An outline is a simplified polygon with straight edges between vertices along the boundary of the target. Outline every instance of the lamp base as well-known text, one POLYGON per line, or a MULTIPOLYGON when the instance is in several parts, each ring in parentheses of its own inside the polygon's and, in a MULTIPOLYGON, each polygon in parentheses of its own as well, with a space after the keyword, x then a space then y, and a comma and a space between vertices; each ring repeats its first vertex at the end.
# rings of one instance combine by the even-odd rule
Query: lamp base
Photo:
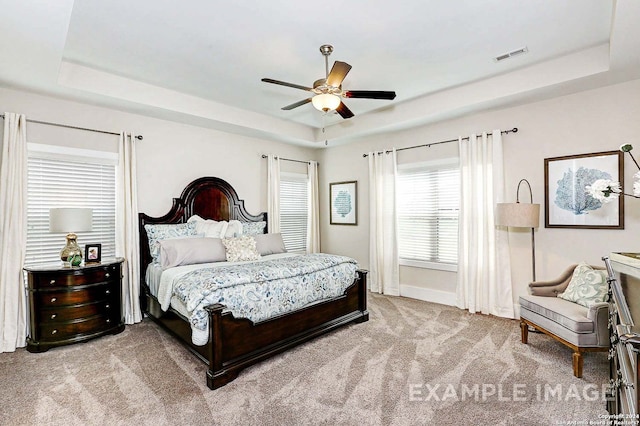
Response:
POLYGON ((60 253, 60 257, 63 263, 63 267, 70 267, 79 266, 82 261, 82 251, 77 243, 77 235, 73 233, 69 233, 66 237, 66 244, 63 248, 60 253))

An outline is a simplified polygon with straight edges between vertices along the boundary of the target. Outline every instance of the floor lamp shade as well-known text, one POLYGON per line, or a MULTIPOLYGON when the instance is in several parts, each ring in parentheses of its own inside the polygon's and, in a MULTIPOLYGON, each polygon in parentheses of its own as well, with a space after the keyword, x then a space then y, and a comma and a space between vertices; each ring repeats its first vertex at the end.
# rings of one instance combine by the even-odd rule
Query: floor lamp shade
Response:
POLYGON ((76 232, 88 232, 92 230, 92 209, 88 208, 51 208, 50 212, 49 229, 51 233, 66 232, 66 244, 59 253, 64 266, 79 266, 82 260, 82 251, 77 244, 77 237, 76 232))
POLYGON ((540 209, 540 204, 520 203, 498 203, 496 211, 496 225, 513 227, 536 228, 539 226, 540 209))

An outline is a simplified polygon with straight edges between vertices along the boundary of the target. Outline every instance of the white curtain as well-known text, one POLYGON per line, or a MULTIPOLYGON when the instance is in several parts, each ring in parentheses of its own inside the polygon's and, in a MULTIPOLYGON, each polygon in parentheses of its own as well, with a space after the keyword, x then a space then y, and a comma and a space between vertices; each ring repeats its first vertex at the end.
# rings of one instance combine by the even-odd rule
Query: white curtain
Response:
POLYGON ((371 291, 389 295, 399 295, 399 272, 397 234, 396 189, 397 166, 395 149, 389 154, 372 152, 368 153, 369 163, 370 231, 369 280, 371 291))
POLYGON ((133 134, 125 132, 120 133, 117 174, 116 201, 116 255, 125 258, 122 284, 123 306, 126 324, 133 324, 142 321, 142 313, 140 307, 140 272, 138 215, 136 173, 136 152, 133 134))
POLYGON ((319 211, 319 190, 318 167, 318 163, 315 161, 308 161, 308 168, 309 190, 309 204, 307 235, 307 253, 316 253, 320 251, 320 234, 319 211))
POLYGON ((13 352, 18 347, 24 347, 26 343, 27 317, 26 295, 22 270, 26 253, 27 164, 26 119, 23 114, 5 113, 0 172, 0 311, 0 352, 13 352))
POLYGON ((472 313, 478 312, 509 318, 514 318, 507 230, 496 227, 494 213, 496 203, 503 202, 504 196, 503 154, 501 132, 495 129, 490 136, 484 132, 480 138, 475 135, 470 136, 468 141, 459 139, 461 179, 460 217, 459 224, 459 249, 457 291, 457 306, 472 313))
POLYGON ((268 168, 267 185, 268 206, 267 210, 268 228, 268 233, 276 233, 280 232, 280 163, 279 158, 270 153, 267 157, 268 168))

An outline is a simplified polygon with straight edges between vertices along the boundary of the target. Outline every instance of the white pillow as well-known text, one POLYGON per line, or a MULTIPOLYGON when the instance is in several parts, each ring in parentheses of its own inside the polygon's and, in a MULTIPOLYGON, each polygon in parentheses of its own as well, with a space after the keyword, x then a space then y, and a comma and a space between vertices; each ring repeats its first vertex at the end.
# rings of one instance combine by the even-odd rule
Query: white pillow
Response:
POLYGON ((177 238, 159 241, 160 249, 160 263, 163 269, 183 265, 226 261, 226 250, 220 238, 177 238))
POLYGON ((235 238, 226 238, 221 240, 224 245, 226 250, 226 259, 230 262, 259 260, 261 257, 256 248, 256 240, 251 236, 242 236, 235 238))
POLYGON ((243 230, 241 221, 236 220, 232 220, 228 222, 228 225, 224 237, 227 238, 231 238, 238 237, 242 235, 242 230, 243 230))
POLYGON ((187 223, 191 223, 195 222, 196 226, 196 230, 197 234, 202 234, 208 238, 222 238, 226 236, 227 229, 229 224, 225 221, 216 221, 208 219, 206 220, 197 215, 192 215, 187 221, 187 223))
POLYGON ((256 241, 256 247, 258 252, 263 256, 273 254, 285 253, 287 251, 284 244, 281 233, 272 233, 270 234, 263 234, 253 235, 253 237, 256 241))

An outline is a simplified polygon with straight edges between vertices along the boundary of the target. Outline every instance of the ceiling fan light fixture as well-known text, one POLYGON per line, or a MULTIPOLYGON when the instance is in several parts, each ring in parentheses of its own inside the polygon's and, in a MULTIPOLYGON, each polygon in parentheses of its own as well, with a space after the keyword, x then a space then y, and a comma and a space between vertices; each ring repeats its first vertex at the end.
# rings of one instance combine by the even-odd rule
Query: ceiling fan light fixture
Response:
POLYGON ((339 96, 332 94, 328 93, 313 95, 312 102, 313 106, 318 110, 326 112, 328 111, 332 111, 339 107, 341 100, 339 96))

